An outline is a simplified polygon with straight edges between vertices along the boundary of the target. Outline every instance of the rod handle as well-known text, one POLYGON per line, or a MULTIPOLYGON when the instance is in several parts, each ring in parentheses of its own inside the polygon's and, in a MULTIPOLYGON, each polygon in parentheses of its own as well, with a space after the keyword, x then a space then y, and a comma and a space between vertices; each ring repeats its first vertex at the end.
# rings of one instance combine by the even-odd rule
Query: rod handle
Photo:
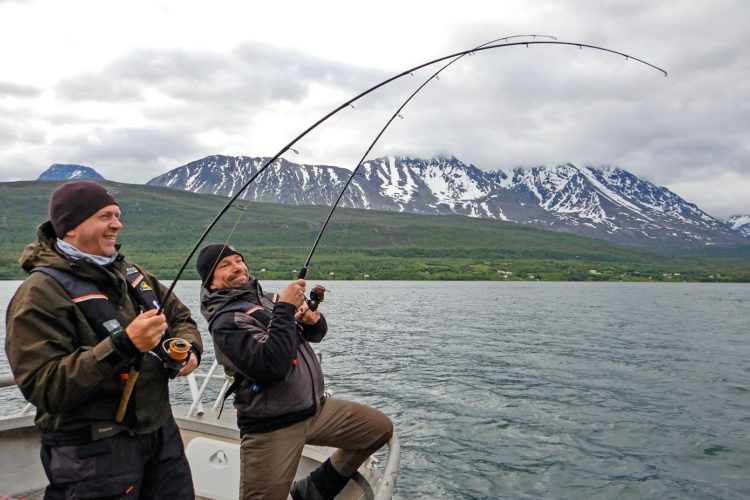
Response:
POLYGON ((129 372, 127 381, 122 394, 115 418, 115 423, 120 423, 123 421, 128 405, 130 398, 140 372, 134 367, 132 367, 129 372))

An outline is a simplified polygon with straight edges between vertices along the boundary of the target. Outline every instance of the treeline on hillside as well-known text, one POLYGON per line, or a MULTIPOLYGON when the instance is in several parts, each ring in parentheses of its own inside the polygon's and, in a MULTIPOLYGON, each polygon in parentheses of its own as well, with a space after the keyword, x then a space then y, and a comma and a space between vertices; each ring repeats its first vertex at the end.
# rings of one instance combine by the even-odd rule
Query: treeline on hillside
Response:
MULTIPOLYGON (((750 246, 678 253, 624 246, 568 234, 540 230, 500 221, 452 216, 428 216, 346 209, 338 209, 321 241, 308 273, 310 279, 507 280, 750 281, 750 246)), ((124 227, 119 239, 126 257, 142 264, 167 281, 175 275, 195 242, 228 199, 148 186, 106 183, 122 206, 124 227)), ((252 272, 265 279, 291 279, 303 263, 328 212, 329 207, 300 207, 243 201, 229 210, 206 241, 212 243, 229 241, 244 253, 252 272)), ((24 275, 16 262, 24 245, 35 239, 35 227, 46 219, 49 195, 59 182, 35 182, 0 183, 0 279, 20 279, 24 275)), ((184 278, 193 279, 198 277, 191 261, 184 278)))

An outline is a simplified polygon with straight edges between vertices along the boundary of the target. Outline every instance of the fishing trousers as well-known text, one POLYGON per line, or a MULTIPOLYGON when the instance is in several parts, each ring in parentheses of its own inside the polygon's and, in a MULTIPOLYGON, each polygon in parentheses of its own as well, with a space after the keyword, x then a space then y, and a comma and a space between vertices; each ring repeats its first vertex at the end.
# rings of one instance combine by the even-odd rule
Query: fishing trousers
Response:
POLYGON ((50 483, 45 492, 45 500, 72 499, 84 498, 89 499, 152 499, 195 500, 192 478, 179 430, 171 415, 162 427, 148 434, 134 436, 127 433, 122 433, 109 438, 78 444, 51 444, 43 442, 41 452, 42 464, 50 483))
POLYGON ((241 467, 240 496, 241 500, 258 499, 286 499, 305 444, 310 444, 340 448, 331 455, 331 464, 338 473, 347 478, 352 477, 363 462, 389 440, 393 432, 393 425, 387 416, 377 410, 361 404, 329 397, 318 412, 312 417, 284 428, 265 433, 245 433, 241 441, 241 467))

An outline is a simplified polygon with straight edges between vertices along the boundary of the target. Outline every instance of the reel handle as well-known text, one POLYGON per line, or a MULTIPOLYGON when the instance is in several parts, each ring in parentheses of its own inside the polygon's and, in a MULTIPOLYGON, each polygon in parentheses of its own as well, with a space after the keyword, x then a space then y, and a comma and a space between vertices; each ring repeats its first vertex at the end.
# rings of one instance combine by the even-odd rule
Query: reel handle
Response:
POLYGON ((310 298, 306 300, 309 310, 316 311, 320 303, 324 300, 327 289, 321 285, 315 285, 310 292, 310 298))

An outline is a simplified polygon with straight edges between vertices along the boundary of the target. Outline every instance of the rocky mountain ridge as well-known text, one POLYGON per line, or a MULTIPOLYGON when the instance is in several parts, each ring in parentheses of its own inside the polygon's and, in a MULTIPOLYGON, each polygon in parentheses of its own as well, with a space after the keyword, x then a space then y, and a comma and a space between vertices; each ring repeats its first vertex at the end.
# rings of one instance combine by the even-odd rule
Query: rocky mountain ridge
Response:
MULTIPOLYGON (((724 222, 712 217, 665 188, 657 186, 617 167, 580 167, 570 164, 549 167, 517 168, 510 170, 485 171, 452 157, 425 159, 391 156, 364 162, 343 197, 341 207, 440 215, 450 214, 498 219, 623 243, 683 247, 725 244, 740 244, 748 241, 724 222)), ((297 164, 280 158, 254 181, 242 195, 242 199, 298 205, 331 205, 352 172, 337 166, 297 164)), ((213 155, 184 165, 148 181, 149 185, 163 186, 200 193, 230 196, 254 175, 268 159, 259 157, 213 155)))
POLYGON ((105 180, 103 176, 102 176, 92 168, 86 166, 75 164, 53 164, 40 175, 37 180, 47 180, 45 181, 62 180, 86 179, 93 180, 105 180))
POLYGON ((735 215, 727 219, 726 223, 730 228, 746 238, 750 239, 750 213, 745 215, 735 215))

